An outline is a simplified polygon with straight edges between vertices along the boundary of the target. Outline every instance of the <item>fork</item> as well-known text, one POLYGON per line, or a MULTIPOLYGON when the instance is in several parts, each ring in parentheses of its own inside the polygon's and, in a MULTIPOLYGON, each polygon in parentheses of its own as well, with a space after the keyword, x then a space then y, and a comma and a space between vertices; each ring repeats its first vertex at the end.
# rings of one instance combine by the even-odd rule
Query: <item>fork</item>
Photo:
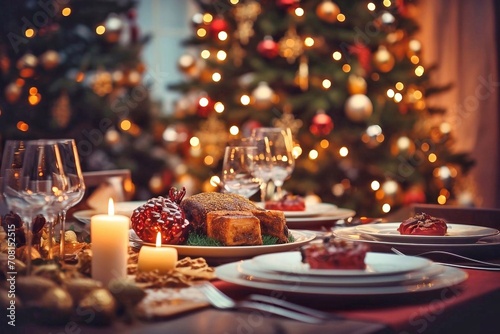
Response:
POLYGON ((248 300, 235 301, 223 293, 210 283, 204 283, 198 287, 204 294, 212 305, 219 309, 240 309, 255 310, 281 316, 287 318, 307 323, 316 324, 320 323, 328 319, 334 318, 335 317, 327 313, 311 309, 275 298, 261 295, 251 295, 248 300))
MULTIPOLYGON (((433 254, 443 254, 453 256, 473 262, 479 263, 491 267, 480 266, 476 266, 456 264, 452 263, 434 262, 436 264, 465 269, 487 270, 490 271, 500 271, 500 264, 497 264, 489 262, 482 261, 470 258, 456 254, 444 251, 428 251, 415 255, 418 256, 433 254)), ((399 255, 405 256, 406 255, 397 249, 393 247, 390 250, 399 255)))

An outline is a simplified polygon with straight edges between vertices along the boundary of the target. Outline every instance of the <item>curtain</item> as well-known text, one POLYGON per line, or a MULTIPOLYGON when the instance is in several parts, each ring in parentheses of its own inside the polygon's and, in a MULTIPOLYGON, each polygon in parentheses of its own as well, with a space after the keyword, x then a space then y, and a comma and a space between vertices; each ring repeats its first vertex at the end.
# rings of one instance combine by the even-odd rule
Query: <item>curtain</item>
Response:
POLYGON ((499 162, 500 158, 499 135, 500 114, 499 105, 499 91, 497 42, 495 34, 495 0, 472 1, 468 0, 421 0, 418 5, 417 16, 421 29, 418 37, 422 43, 422 56, 424 64, 428 66, 435 64, 439 66, 431 77, 434 83, 440 85, 453 84, 452 88, 444 93, 429 99, 428 104, 448 109, 442 121, 452 124, 452 132, 456 140, 454 151, 468 151, 476 163, 466 182, 467 190, 458 201, 466 205, 471 199, 478 207, 496 207, 500 202, 500 191, 499 162))

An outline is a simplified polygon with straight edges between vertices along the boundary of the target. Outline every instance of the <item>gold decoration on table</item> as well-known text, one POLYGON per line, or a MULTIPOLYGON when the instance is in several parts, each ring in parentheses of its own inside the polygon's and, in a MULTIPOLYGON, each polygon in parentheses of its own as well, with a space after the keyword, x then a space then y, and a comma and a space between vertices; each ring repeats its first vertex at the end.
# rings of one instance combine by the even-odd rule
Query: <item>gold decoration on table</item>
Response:
POLYGON ((304 49, 303 45, 303 41, 297 33, 295 26, 290 26, 289 28, 278 44, 279 46, 280 56, 286 58, 289 63, 292 63, 303 53, 304 49))
POLYGON ((261 12, 261 5, 256 1, 249 1, 237 5, 234 9, 234 15, 237 22, 237 28, 235 33, 235 37, 239 40, 241 44, 246 45, 254 34, 253 24, 258 16, 261 12))

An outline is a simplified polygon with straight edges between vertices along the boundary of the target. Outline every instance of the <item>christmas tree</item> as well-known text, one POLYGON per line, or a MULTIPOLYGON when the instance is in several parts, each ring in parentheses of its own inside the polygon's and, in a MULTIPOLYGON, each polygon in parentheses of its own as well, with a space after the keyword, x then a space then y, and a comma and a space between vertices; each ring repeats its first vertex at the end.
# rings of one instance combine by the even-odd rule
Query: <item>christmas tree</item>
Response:
POLYGON ((186 80, 169 88, 185 93, 178 103, 169 125, 190 129, 190 153, 185 157, 192 167, 191 174, 199 178, 201 190, 215 190, 210 182, 220 171, 223 147, 232 140, 249 135, 253 128, 263 126, 290 128, 294 137, 295 169, 290 179, 285 182, 284 188, 295 194, 318 197, 323 201, 354 209, 361 215, 381 215, 413 202, 454 203, 461 190, 461 181, 473 163, 466 154, 452 152, 453 129, 438 117, 445 112, 427 104, 425 98, 447 88, 433 86, 428 78, 433 66, 427 67, 421 57, 421 44, 415 37, 418 27, 413 17, 415 3, 403 0, 365 1, 341 0, 278 0, 256 1, 250 0, 210 1, 198 0, 199 11, 192 20, 194 34, 185 44, 196 52, 188 52, 179 59, 178 66, 186 76, 186 80))
POLYGON ((164 193, 169 184, 155 181, 168 169, 163 157, 161 144, 154 138, 152 104, 149 98, 149 88, 143 83, 146 79, 145 65, 141 60, 141 50, 148 41, 149 36, 141 36, 136 20, 136 2, 131 0, 101 1, 97 0, 43 1, 30 0, 17 2, 2 0, 0 15, 0 139, 2 143, 7 139, 72 138, 76 139, 84 170, 99 170, 125 168, 132 170, 132 178, 136 186, 136 194, 142 197, 164 193))

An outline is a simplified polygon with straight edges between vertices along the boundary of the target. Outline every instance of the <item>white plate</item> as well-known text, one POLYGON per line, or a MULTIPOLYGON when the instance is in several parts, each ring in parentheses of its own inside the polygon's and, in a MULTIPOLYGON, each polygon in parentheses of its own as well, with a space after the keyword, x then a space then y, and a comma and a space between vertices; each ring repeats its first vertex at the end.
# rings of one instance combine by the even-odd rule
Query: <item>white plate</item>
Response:
POLYGON ((258 281, 248 280, 245 276, 238 272, 238 261, 215 267, 215 272, 217 277, 222 280, 239 285, 258 289, 262 289, 275 292, 282 292, 305 296, 303 295, 318 297, 347 296, 378 296, 424 292, 426 292, 453 286, 458 284, 466 280, 468 276, 466 272, 459 269, 448 267, 444 267, 442 273, 430 279, 423 284, 420 282, 388 286, 368 286, 364 287, 356 286, 351 287, 319 286, 309 286, 297 284, 288 284, 258 281))
MULTIPOLYGON (((315 203, 311 204, 306 204, 305 210, 301 211, 284 211, 285 218, 310 217, 316 216, 328 213, 337 209, 336 205, 329 203, 315 203)), ((263 208, 266 206, 261 202, 255 204, 260 207, 263 208)))
POLYGON ((81 210, 73 213, 73 217, 77 219, 79 221, 86 224, 90 223, 91 218, 92 216, 97 214, 98 213, 94 210, 81 210))
POLYGON ((337 208, 324 214, 318 216, 308 217, 286 218, 286 223, 289 228, 298 229, 306 229, 314 227, 321 226, 327 223, 331 223, 341 219, 346 219, 354 216, 357 213, 353 210, 341 208, 337 208))
POLYGON ((475 243, 459 243, 455 244, 451 243, 443 244, 444 243, 431 244, 404 242, 382 241, 365 234, 360 234, 356 227, 337 228, 333 232, 336 237, 346 240, 363 242, 369 245, 373 249, 379 249, 383 251, 390 251, 390 247, 397 247, 397 249, 407 254, 417 254, 429 251, 444 251, 451 252, 463 255, 471 255, 483 257, 497 256, 500 251, 500 235, 485 237, 479 240, 475 243))
POLYGON ((368 225, 357 226, 356 229, 359 233, 371 236, 383 241, 407 242, 424 243, 473 243, 484 237, 495 235, 499 233, 499 231, 495 229, 486 227, 460 224, 447 224, 448 228, 446 235, 442 236, 414 235, 401 235, 397 230, 401 223, 387 223, 368 225))
POLYGON ((374 275, 344 276, 322 276, 294 275, 264 270, 251 260, 244 260, 239 263, 238 270, 245 278, 249 280, 278 283, 308 285, 333 286, 346 286, 350 287, 359 286, 382 286, 398 284, 407 284, 411 282, 419 282, 426 281, 443 272, 443 266, 431 265, 421 270, 414 271, 407 273, 391 275, 374 275))
POLYGON ((362 270, 342 270, 310 269, 308 264, 301 262, 302 258, 300 252, 285 252, 287 253, 267 254, 254 257, 252 260, 258 267, 264 270, 278 272, 295 275, 307 275, 335 277, 340 276, 367 276, 400 274, 422 269, 431 265, 432 261, 424 258, 411 256, 404 257, 394 254, 367 252, 365 259, 366 269, 362 270))
MULTIPOLYGON (((164 247, 172 247, 177 249, 179 255, 183 256, 200 257, 209 258, 228 259, 239 258, 237 259, 249 258, 254 256, 263 254, 288 251, 293 250, 309 242, 315 238, 316 234, 312 232, 304 231, 288 230, 294 237, 295 241, 290 243, 271 245, 247 246, 198 246, 176 245, 161 245, 164 247)), ((143 244, 153 246, 152 242, 143 244)), ((130 240, 134 242, 138 240, 130 240)))

